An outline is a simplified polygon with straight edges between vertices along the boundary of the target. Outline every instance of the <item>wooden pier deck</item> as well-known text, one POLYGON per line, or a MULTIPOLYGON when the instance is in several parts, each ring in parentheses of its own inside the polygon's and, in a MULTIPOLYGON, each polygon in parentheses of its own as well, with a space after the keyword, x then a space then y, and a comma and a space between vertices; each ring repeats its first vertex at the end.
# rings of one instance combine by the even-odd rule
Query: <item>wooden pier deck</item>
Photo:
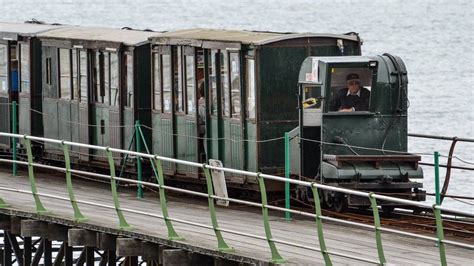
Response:
MULTIPOLYGON (((168 241, 164 220, 153 217, 124 212, 126 219, 133 229, 129 231, 120 230, 116 213, 114 209, 101 208, 83 204, 79 204, 81 211, 89 220, 85 222, 77 223, 73 221, 73 212, 69 201, 41 197, 42 202, 51 213, 47 215, 36 215, 33 195, 11 191, 0 190, 0 195, 10 206, 0 210, 4 214, 35 219, 124 236, 131 237, 208 255, 254 264, 264 264, 271 261, 271 253, 266 241, 223 232, 224 240, 236 250, 228 254, 217 251, 217 241, 213 230, 175 222, 173 224, 178 234, 186 239, 178 241, 168 241)), ((438 249, 433 242, 382 232, 384 249, 388 264, 395 265, 440 265, 438 249)), ((330 252, 342 253, 378 261, 374 232, 356 228, 324 222, 324 231, 327 247, 330 252)), ((309 219, 286 221, 280 216, 271 216, 270 222, 274 238, 319 248, 315 222, 309 219)), ((230 208, 218 207, 217 214, 220 227, 234 231, 265 236, 260 208, 252 211, 235 206, 230 208)), ((207 201, 194 198, 188 199, 175 196, 168 196, 168 208, 170 217, 212 226, 207 201)), ((113 206, 110 184, 74 179, 74 189, 77 199, 113 206)), ((161 215, 161 211, 157 193, 147 192, 144 199, 137 199, 133 191, 120 187, 119 192, 121 207, 161 215)), ((288 261, 287 265, 323 265, 324 261, 320 252, 276 243, 280 254, 288 261)), ((63 197, 68 197, 65 178, 43 174, 36 174, 38 192, 63 197)), ((0 168, 0 187, 31 191, 28 178, 24 172, 15 178, 3 168, 0 168)), ((448 263, 455 265, 472 265, 474 258, 474 252, 464 249, 447 245, 446 249, 448 263)), ((365 265, 368 263, 333 255, 331 259, 335 265, 365 265)))

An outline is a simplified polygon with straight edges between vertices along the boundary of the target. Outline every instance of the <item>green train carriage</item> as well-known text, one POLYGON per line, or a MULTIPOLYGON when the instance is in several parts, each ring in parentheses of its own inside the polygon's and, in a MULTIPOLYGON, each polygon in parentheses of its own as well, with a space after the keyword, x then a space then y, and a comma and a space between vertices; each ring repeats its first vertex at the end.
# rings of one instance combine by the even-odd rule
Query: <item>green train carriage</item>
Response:
MULTIPOLYGON (((152 95, 153 152, 164 156, 203 163, 207 159, 219 159, 227 167, 274 174, 283 174, 284 164, 283 143, 281 137, 298 124, 298 116, 296 98, 296 86, 299 66, 307 56, 314 55, 360 55, 361 40, 356 34, 343 35, 303 33, 305 34, 240 31, 193 29, 165 33, 152 39, 153 82, 152 95), (199 145, 199 136, 197 127, 198 85, 202 81, 204 85, 206 116, 205 123, 206 133, 203 145, 199 145), (279 140, 266 141, 275 138, 279 140)), ((166 174, 188 182, 197 182, 200 177, 197 169, 168 163, 163 166, 166 174)), ((258 189, 255 178, 243 176, 231 176, 226 176, 229 186, 254 190, 258 189)), ((270 183, 269 190, 278 190, 282 188, 270 183)))
MULTIPOLYGON (((42 109, 41 101, 37 101, 41 98, 41 49, 39 41, 35 36, 39 33, 62 27, 57 25, 42 25, 31 23, 0 23, 0 131, 5 132, 14 132, 12 126, 13 115, 11 112, 11 105, 14 100, 18 103, 16 127, 15 131, 21 134, 25 134, 41 136, 42 132, 41 117, 40 113, 42 109), (13 75, 17 75, 18 86, 17 91, 14 91, 12 86, 13 80, 13 75)), ((0 137, 0 148, 8 151, 11 147, 11 139, 4 137, 0 137)))
MULTIPOLYGON (((83 27, 71 26, 39 34, 43 55, 42 61, 43 69, 43 111, 44 137, 123 149, 127 149, 133 137, 135 121, 139 120, 144 125, 150 127, 150 103, 149 99, 150 81, 150 46, 147 38, 159 34, 155 32, 113 29, 96 27, 83 27)), ((107 160, 104 152, 82 148, 73 148, 72 159, 77 162, 92 162, 105 164, 107 160)), ((62 150, 55 146, 47 146, 43 149, 47 157, 51 159, 62 159, 62 150)), ((120 155, 114 153, 116 163, 120 164, 120 155)))

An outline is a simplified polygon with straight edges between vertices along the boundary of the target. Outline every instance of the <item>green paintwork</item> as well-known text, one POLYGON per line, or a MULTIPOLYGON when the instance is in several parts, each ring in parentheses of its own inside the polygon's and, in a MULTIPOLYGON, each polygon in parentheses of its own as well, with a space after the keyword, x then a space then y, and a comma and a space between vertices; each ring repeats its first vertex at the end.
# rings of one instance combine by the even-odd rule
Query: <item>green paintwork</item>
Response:
POLYGON ((434 153, 434 161, 435 179, 435 194, 436 204, 439 205, 441 204, 440 189, 439 170, 439 154, 436 150, 434 153))
POLYGON ((155 175, 157 181, 159 185, 159 192, 160 204, 165 222, 168 232, 168 239, 171 240, 184 240, 184 238, 179 236, 172 225, 168 212, 164 186, 164 175, 162 167, 161 160, 160 160, 155 157, 154 162, 155 165, 154 170, 156 170, 155 175))
POLYGON ((330 266, 332 265, 332 263, 328 252, 326 247, 323 230, 322 223, 322 212, 319 193, 317 187, 313 184, 312 183, 311 187, 315 205, 316 219, 318 238, 320 246, 321 252, 325 261, 325 265, 330 266))
POLYGON ((441 212, 440 210, 436 208, 439 205, 433 205, 433 211, 435 216, 436 222, 436 230, 438 241, 437 243, 438 245, 440 256, 440 261, 441 265, 445 266, 447 265, 447 261, 445 251, 445 245, 443 241, 444 239, 444 233, 442 221, 441 212))
POLYGON ((271 250, 272 259, 272 263, 285 263, 287 262, 279 253, 274 242, 272 235, 270 226, 269 219, 267 196, 264 178, 260 177, 260 173, 257 173, 257 178, 261 194, 262 212, 266 238, 268 243, 271 250))
POLYGON ((370 193, 369 194, 369 199, 371 203, 371 207, 373 212, 374 223, 375 229, 375 235, 379 260, 381 265, 383 265, 386 263, 386 259, 385 259, 383 247, 382 243, 381 230, 380 231, 381 225, 380 220, 377 203, 376 199, 374 197, 372 192, 370 193))
POLYGON ((207 164, 203 164, 203 169, 206 179, 207 188, 208 196, 208 201, 211 218, 212 224, 218 243, 218 250, 222 252, 233 252, 234 250, 233 248, 229 247, 223 238, 221 231, 220 231, 218 223, 214 204, 214 200, 211 196, 215 196, 213 189, 212 181, 212 177, 210 171, 207 167, 207 164))
MULTIPOLYGON (((152 115, 153 138, 152 149, 154 154, 166 157, 174 158, 174 150, 173 123, 170 117, 170 114, 154 113, 152 115)), ((163 162, 162 164, 165 175, 174 175, 176 167, 174 163, 167 162, 163 162)))
POLYGON ((112 154, 112 152, 107 147, 106 152, 108 159, 110 170, 111 184, 111 188, 113 200, 115 208, 119 221, 119 228, 123 230, 131 230, 133 229, 127 222, 120 208, 120 204, 118 199, 117 186, 115 180, 116 175, 115 172, 115 167, 114 160, 112 154))
POLYGON ((69 151, 69 146, 63 143, 62 145, 63 147, 65 163, 66 173, 66 178, 68 193, 72 207, 73 207, 74 215, 74 220, 77 222, 83 222, 88 220, 87 218, 82 215, 76 201, 73 189, 71 174, 71 169, 69 151))
POLYGON ((38 214, 46 214, 50 213, 43 205, 37 193, 37 191, 34 173, 33 160, 31 141, 30 139, 26 138, 24 138, 24 142, 27 150, 28 164, 28 174, 31 187, 32 194, 34 198, 35 201, 36 211, 38 214))

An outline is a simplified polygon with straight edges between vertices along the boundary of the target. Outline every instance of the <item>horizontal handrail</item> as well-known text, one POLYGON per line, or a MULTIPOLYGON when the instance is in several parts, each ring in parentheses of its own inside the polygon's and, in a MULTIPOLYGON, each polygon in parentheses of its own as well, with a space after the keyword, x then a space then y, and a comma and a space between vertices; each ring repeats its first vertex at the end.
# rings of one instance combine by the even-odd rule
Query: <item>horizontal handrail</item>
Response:
POLYGON ((445 140, 449 140, 451 141, 456 139, 457 141, 462 142, 474 142, 474 139, 470 138, 463 138, 453 137, 441 136, 424 134, 410 133, 408 133, 408 136, 411 137, 426 138, 430 139, 445 140))
MULTIPOLYGON (((72 173, 97 177, 110 180, 112 186, 114 203, 115 207, 110 207, 116 210, 120 221, 120 227, 125 230, 130 229, 121 211, 131 212, 135 210, 126 210, 120 207, 115 190, 115 182, 120 181, 132 183, 141 186, 150 186, 160 189, 160 203, 164 212, 163 218, 168 226, 170 241, 183 239, 177 235, 172 227, 171 222, 179 220, 167 216, 166 203, 164 196, 164 190, 174 191, 202 197, 207 197, 211 214, 212 226, 206 226, 210 229, 214 230, 218 241, 219 250, 223 252, 230 252, 234 250, 226 244, 220 232, 232 232, 232 230, 219 227, 214 207, 214 200, 219 199, 262 208, 266 237, 258 236, 258 239, 267 240, 272 253, 272 262, 281 263, 286 262, 279 254, 274 243, 292 245, 296 247, 303 247, 303 245, 280 240, 273 238, 268 219, 268 209, 299 214, 309 217, 316 218, 321 249, 311 247, 306 249, 322 251, 326 264, 331 264, 329 254, 359 259, 353 256, 339 254, 326 250, 321 226, 318 221, 323 220, 356 226, 376 231, 377 245, 380 263, 385 263, 385 259, 379 232, 388 232, 415 237, 440 243, 440 251, 441 261, 444 262, 444 243, 474 250, 474 245, 470 245, 453 241, 445 240, 442 232, 442 228, 440 211, 444 211, 454 215, 473 216, 467 212, 421 202, 417 202, 383 195, 330 186, 318 183, 292 179, 271 175, 223 167, 213 166, 150 154, 107 147, 72 142, 25 135, 6 133, 0 132, 0 136, 23 139, 30 151, 31 140, 59 144, 64 147, 73 146, 104 151, 108 154, 111 173, 107 175, 92 173, 83 171, 52 166, 46 166, 33 162, 31 153, 28 154, 28 162, 4 159, 0 159, 0 162, 7 162, 28 165, 32 190, 37 206, 37 211, 43 211, 39 196, 46 196, 46 194, 38 193, 35 188, 34 181, 33 167, 42 167, 46 169, 52 169, 67 173, 72 173), (319 201, 315 200, 316 214, 308 213, 270 205, 266 203, 265 185, 263 180, 271 180, 279 182, 286 182, 296 185, 312 188, 316 198, 319 189, 333 191, 371 199, 375 225, 368 225, 321 215, 319 201), (438 234, 437 238, 418 235, 393 229, 382 228, 379 221, 376 200, 388 201, 419 208, 432 209, 437 215, 438 234), (226 197, 220 197, 215 195, 212 188, 212 180, 208 170, 213 170, 258 178, 263 203, 259 203, 226 197), (208 186, 208 193, 203 193, 164 185, 163 172, 161 165, 161 161, 185 165, 203 169, 206 174, 206 182, 208 186), (156 164, 156 172, 158 184, 136 180, 127 179, 115 176, 114 163, 111 157, 112 152, 120 153, 148 159, 156 164)), ((70 192, 70 199, 64 198, 72 203, 82 202, 74 199, 70 192)), ((67 148, 65 148, 65 156, 68 157, 67 148)), ((68 184, 70 188, 72 192, 72 184, 68 184)), ((369 260, 362 259, 367 262, 374 262, 369 260)), ((79 212, 77 205, 75 211, 79 212)))

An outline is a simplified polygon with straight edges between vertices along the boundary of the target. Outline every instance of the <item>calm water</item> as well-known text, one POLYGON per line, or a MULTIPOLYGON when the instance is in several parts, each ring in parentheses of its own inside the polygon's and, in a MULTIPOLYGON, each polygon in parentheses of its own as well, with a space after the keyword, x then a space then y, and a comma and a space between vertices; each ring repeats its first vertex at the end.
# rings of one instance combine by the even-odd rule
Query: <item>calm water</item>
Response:
MULTIPOLYGON (((34 18, 44 21, 69 24, 120 27, 127 26, 139 29, 168 30, 197 27, 281 31, 343 33, 352 31, 359 32, 365 42, 363 48, 363 54, 378 54, 386 52, 401 56, 406 63, 409 73, 409 95, 411 104, 409 110, 409 132, 474 138, 474 97, 473 92, 474 74, 474 43, 473 39, 474 17, 474 3, 470 0, 446 0, 434 1, 412 0, 395 1, 351 0, 339 1, 303 0, 279 1, 245 0, 235 1, 190 0, 132 1, 117 0, 93 1, 58 1, 50 0, 28 1, 2 1, 0 5, 1 21, 20 22, 34 18)), ((474 197, 474 175, 468 171, 454 170, 448 193, 474 197)), ((416 140, 411 138, 409 148, 412 153, 432 153, 435 149, 447 156, 450 141, 416 140)), ((474 157, 474 144, 459 143, 454 154, 469 163, 454 160, 454 164, 473 167, 474 157)), ((425 187, 429 193, 434 191, 433 170, 425 167, 425 187)), ((467 204, 446 199, 446 205, 474 212, 473 200, 467 204)), ((424 156, 424 161, 432 163, 432 156, 424 156)), ((444 157, 440 163, 446 163, 444 157)))

